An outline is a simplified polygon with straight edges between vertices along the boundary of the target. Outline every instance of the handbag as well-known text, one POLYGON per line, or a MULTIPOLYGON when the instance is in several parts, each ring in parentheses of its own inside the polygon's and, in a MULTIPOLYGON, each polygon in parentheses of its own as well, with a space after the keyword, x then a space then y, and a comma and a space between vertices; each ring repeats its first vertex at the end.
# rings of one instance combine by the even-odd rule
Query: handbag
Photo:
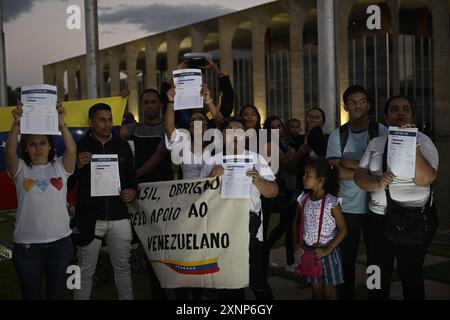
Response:
MULTIPOLYGON (((304 221, 304 209, 306 204, 309 199, 309 195, 308 194, 300 207, 300 245, 303 250, 303 254, 299 263, 295 270, 296 274, 300 276, 304 276, 319 277, 323 275, 323 271, 322 258, 316 257, 315 252, 315 248, 305 248, 304 245, 303 235, 304 221)), ((318 232, 318 238, 317 243, 319 243, 322 228, 326 194, 325 194, 322 200, 320 214, 318 232)))
MULTIPOLYGON (((432 189, 430 186, 430 194, 426 204, 422 207, 404 207, 398 202, 393 200, 390 195, 389 186, 387 186, 385 190, 387 203, 386 214, 386 220, 384 232, 386 238, 396 244, 408 246, 412 246, 423 245, 432 238, 432 235, 436 229, 437 215, 435 205, 431 205, 433 197, 432 189)), ((383 172, 387 172, 387 142, 383 156, 383 172)))

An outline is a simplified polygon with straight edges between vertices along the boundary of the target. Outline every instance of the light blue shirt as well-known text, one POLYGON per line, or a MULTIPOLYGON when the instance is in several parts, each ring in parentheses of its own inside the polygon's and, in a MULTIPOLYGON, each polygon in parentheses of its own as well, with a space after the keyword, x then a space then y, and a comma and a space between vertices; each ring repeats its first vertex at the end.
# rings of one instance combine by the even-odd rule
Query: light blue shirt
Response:
MULTIPOLYGON (((339 128, 334 130, 329 137, 326 157, 328 160, 345 159, 355 160, 359 161, 362 157, 366 148, 369 143, 369 134, 367 129, 362 131, 354 132, 349 128, 349 136, 342 155, 340 143, 340 132, 339 128)), ((342 206, 343 213, 364 214, 368 212, 368 193, 359 188, 355 183, 353 179, 347 180, 339 180, 339 191, 338 196, 343 199, 342 206)), ((388 133, 388 128, 381 124, 379 124, 379 137, 388 133)))

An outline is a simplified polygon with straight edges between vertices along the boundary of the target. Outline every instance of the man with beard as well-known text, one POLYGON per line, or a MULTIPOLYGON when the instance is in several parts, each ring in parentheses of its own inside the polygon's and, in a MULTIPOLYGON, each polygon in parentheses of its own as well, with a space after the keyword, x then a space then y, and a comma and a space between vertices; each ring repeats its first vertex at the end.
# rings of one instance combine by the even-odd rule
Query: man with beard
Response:
MULTIPOLYGON (((121 127, 120 135, 122 139, 129 140, 134 151, 136 174, 140 183, 147 182, 168 181, 173 179, 171 164, 170 153, 166 150, 164 141, 165 129, 165 124, 162 115, 162 102, 161 97, 157 90, 153 89, 145 89, 140 96, 140 101, 144 117, 143 122, 139 123, 126 125, 121 127)), ((161 300, 166 298, 164 289, 162 289, 154 271, 146 258, 147 270, 149 275, 152 294, 153 299, 161 300)), ((139 241, 135 233, 133 243, 139 241)))

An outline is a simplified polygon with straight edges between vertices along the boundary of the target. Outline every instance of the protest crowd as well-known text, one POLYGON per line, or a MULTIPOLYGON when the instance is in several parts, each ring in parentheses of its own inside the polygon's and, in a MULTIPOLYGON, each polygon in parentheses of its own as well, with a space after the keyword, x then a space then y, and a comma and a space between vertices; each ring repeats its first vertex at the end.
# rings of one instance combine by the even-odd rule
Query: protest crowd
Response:
MULTIPOLYGON (((18 141, 24 107, 20 101, 13 111, 13 122, 5 147, 6 168, 16 187, 18 204, 14 233, 13 260, 23 299, 41 299, 42 288, 45 283, 45 299, 63 300, 66 287, 66 270, 76 255, 81 273, 81 287, 74 290, 74 300, 90 300, 93 287, 92 281, 102 246, 107 246, 119 300, 134 300, 130 258, 132 245, 140 242, 143 247, 163 251, 173 245, 181 249, 211 247, 223 249, 232 243, 226 234, 195 235, 195 230, 183 235, 151 235, 144 242, 130 220, 129 207, 136 199, 157 202, 151 189, 139 190, 141 184, 183 180, 169 195, 202 193, 220 186, 213 181, 221 181, 222 198, 213 199, 227 208, 227 202, 244 201, 248 212, 244 233, 246 247, 239 248, 246 253, 245 267, 234 272, 246 273, 247 283, 257 300, 273 300, 274 296, 267 280, 271 250, 283 233, 286 256, 286 270, 302 279, 302 286, 311 289, 313 299, 355 299, 355 265, 361 238, 366 249, 367 265, 378 265, 381 271, 381 289, 368 291, 368 299, 389 299, 395 259, 405 299, 424 300, 425 296, 423 269, 425 255, 437 228, 437 218, 431 186, 437 175, 439 156, 432 140, 414 127, 414 101, 406 96, 388 97, 384 112, 385 124, 370 121, 368 116, 371 100, 365 88, 356 84, 348 87, 341 97, 350 120, 330 133, 322 131, 327 116, 319 106, 309 109, 304 119, 282 119, 273 114, 263 119, 256 105, 244 105, 233 115, 235 97, 229 76, 223 74, 211 59, 202 68, 213 70, 219 85, 220 99, 214 99, 210 88, 204 84, 198 89, 203 108, 178 109, 183 97, 175 82, 163 83, 160 89, 150 88, 143 90, 139 102, 144 116, 138 124, 130 112, 126 112, 118 135, 113 132, 113 115, 107 103, 96 103, 90 107, 88 115, 90 130, 82 140, 76 143, 64 121, 66 113, 62 104, 57 104, 58 126, 66 149, 61 157, 55 157, 55 147, 51 135, 23 134, 18 141), (409 146, 414 166, 410 177, 392 172, 396 135, 414 134, 415 143, 409 146), (65 197, 72 190, 77 197, 74 217, 70 220, 65 197), (209 129, 214 131, 213 143, 224 148, 212 149, 201 139, 209 129), (234 177, 229 162, 231 157, 234 164, 244 162, 245 173, 234 177), (279 214, 279 223, 268 233, 272 214, 279 214), (190 187, 187 181, 208 180, 190 187), (103 183, 112 177, 118 175, 114 183, 103 183), (397 132, 390 131, 388 127, 397 127, 397 132), (181 149, 181 159, 175 160, 181 149), (95 180, 94 169, 100 180, 95 180)), ((185 282, 168 286, 161 282, 160 264, 145 258, 152 299, 159 300, 168 299, 167 292, 172 289, 177 300, 202 300, 202 287, 185 282)), ((214 289, 219 300, 242 300, 246 298, 244 287, 222 285, 214 289)), ((144 214, 143 221, 176 220, 181 213, 175 209, 144 214)), ((189 67, 189 60, 183 60, 178 67, 180 71, 189 67)))

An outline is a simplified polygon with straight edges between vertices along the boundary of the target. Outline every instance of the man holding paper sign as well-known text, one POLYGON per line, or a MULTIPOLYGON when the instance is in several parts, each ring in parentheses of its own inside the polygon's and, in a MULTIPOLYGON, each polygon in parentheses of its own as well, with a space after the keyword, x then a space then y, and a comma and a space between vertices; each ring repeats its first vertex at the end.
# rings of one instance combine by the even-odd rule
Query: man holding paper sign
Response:
POLYGON ((437 150, 430 138, 413 128, 413 105, 410 98, 403 96, 396 96, 389 99, 386 104, 385 115, 387 124, 397 129, 390 129, 389 136, 389 150, 387 146, 388 135, 384 135, 373 139, 368 146, 360 162, 359 167, 354 177, 355 181, 359 187, 370 193, 368 224, 368 265, 376 265, 380 267, 381 273, 381 289, 369 290, 369 299, 389 299, 391 280, 395 258, 397 261, 397 267, 402 283, 404 299, 424 300, 425 294, 423 272, 423 265, 427 249, 433 237, 437 224, 437 219, 430 191, 430 185, 436 178, 439 159, 437 150), (397 229, 401 232, 410 226, 417 227, 418 232, 408 233, 404 240, 401 244, 396 237, 392 237, 390 226, 393 220, 389 217, 397 216, 404 211, 409 212, 415 222, 406 227, 397 229), (427 223, 423 239, 419 242, 412 238, 421 232, 422 216, 426 216, 427 223), (396 166, 400 160, 399 166, 404 166, 406 170, 396 166), (412 174, 407 172, 412 170, 412 174))
POLYGON ((133 296, 130 261, 129 263, 132 235, 126 203, 130 202, 135 198, 137 187, 137 179, 135 174, 134 163, 131 149, 128 143, 113 135, 112 130, 112 115, 110 106, 103 103, 98 103, 89 108, 89 122, 91 130, 78 146, 77 168, 74 175, 78 178, 78 199, 74 224, 79 233, 83 243, 79 243, 78 255, 81 272, 81 289, 74 291, 74 298, 78 300, 86 300, 90 298, 92 286, 92 278, 94 274, 100 249, 104 237, 108 246, 117 290, 121 300, 132 300, 133 296))

